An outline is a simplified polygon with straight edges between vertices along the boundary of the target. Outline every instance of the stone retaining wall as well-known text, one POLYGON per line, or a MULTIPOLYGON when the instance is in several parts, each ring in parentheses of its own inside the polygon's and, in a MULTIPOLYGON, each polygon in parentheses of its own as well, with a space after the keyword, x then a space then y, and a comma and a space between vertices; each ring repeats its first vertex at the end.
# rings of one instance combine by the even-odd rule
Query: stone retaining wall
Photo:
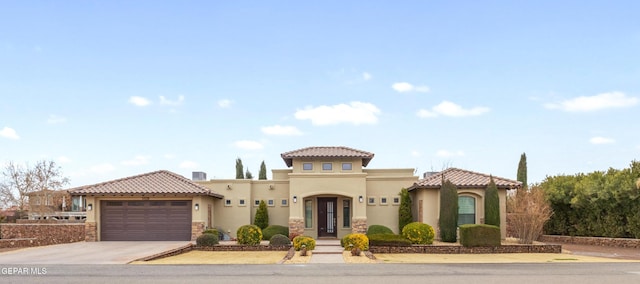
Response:
POLYGON ((540 237, 539 241, 547 243, 566 243, 582 245, 607 246, 611 247, 634 248, 640 248, 640 239, 616 238, 594 237, 578 237, 566 236, 548 235, 544 235, 540 237))
POLYGON ((10 224, 4 223, 0 225, 0 248, 23 247, 29 247, 76 242, 85 240, 85 224, 79 223, 55 224, 10 224))
POLYGON ((216 245, 212 247, 194 247, 193 250, 208 251, 285 251, 289 250, 292 246, 281 246, 259 245, 216 245))
POLYGON ((414 245, 412 246, 401 247, 389 246, 370 246, 369 251, 373 253, 412 253, 435 254, 487 254, 510 253, 561 253, 561 245, 504 245, 497 247, 474 247, 452 246, 422 245, 414 245))

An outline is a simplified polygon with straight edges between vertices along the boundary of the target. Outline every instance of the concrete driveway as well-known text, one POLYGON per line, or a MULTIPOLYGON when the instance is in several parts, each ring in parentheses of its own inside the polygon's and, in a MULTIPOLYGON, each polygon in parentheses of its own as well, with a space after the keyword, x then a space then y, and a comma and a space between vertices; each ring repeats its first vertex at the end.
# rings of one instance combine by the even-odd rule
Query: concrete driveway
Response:
POLYGON ((188 245, 191 242, 183 241, 156 241, 152 242, 138 241, 115 241, 111 242, 82 242, 27 248, 9 251, 0 253, 0 264, 125 264, 138 259, 188 245))

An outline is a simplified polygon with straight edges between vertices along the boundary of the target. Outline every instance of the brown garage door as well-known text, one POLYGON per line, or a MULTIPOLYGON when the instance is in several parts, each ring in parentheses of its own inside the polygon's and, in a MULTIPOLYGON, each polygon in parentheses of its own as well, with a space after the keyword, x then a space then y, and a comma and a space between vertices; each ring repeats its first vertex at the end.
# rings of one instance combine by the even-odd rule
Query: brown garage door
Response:
POLYGON ((180 200, 176 201, 101 201, 101 241, 187 241, 191 240, 191 224, 192 220, 191 211, 191 201, 180 200))

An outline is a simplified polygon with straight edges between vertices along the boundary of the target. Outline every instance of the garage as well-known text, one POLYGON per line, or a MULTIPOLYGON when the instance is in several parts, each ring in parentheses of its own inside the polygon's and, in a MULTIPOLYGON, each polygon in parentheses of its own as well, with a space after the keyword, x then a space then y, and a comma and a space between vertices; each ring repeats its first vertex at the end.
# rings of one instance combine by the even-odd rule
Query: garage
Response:
POLYGON ((187 241, 191 240, 191 223, 192 221, 191 200, 102 200, 100 203, 101 218, 100 223, 100 239, 103 241, 187 241))

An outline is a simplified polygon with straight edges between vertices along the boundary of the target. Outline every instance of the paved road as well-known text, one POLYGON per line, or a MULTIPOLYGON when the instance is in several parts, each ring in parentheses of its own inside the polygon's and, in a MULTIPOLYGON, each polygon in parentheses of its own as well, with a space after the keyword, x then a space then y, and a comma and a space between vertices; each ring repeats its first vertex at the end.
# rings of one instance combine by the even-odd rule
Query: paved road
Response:
MULTIPOLYGON (((598 283, 640 283, 640 263, 613 263, 577 264, 551 263, 549 264, 503 264, 499 265, 485 264, 400 264, 349 264, 265 265, 191 265, 187 266, 139 265, 67 265, 23 266, 23 268, 32 269, 35 274, 40 269, 41 275, 0 275, 0 282, 5 283, 149 283, 157 284, 164 283, 284 283, 383 283, 387 284, 394 283, 507 283, 511 284, 544 283, 579 283, 583 284, 598 283)), ((16 268, 0 265, 0 271, 16 268)))

